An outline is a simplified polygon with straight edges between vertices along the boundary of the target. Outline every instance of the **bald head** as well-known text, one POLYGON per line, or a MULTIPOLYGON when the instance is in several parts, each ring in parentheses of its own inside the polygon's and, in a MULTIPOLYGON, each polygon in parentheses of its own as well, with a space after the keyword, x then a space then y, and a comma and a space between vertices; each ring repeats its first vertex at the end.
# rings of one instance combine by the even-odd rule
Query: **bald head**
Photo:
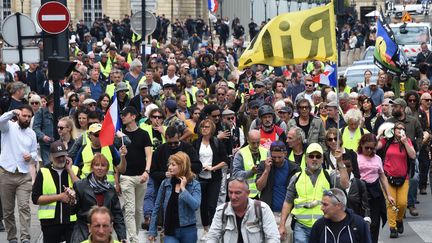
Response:
POLYGON ((258 152, 258 150, 260 143, 260 131, 258 130, 253 129, 249 131, 248 136, 248 141, 250 149, 253 152, 258 152))

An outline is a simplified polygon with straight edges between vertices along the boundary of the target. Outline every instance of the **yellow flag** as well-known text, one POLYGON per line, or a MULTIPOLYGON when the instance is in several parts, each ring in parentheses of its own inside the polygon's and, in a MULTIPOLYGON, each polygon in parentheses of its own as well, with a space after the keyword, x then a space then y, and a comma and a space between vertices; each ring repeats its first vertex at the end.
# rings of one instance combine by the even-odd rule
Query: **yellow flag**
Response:
POLYGON ((252 41, 240 57, 239 62, 239 69, 241 70, 246 67, 255 64, 266 64, 272 66, 283 66, 289 64, 297 64, 309 60, 332 61, 336 61, 337 59, 335 24, 333 3, 332 2, 324 6, 297 12, 282 14, 274 18, 268 23, 263 28, 257 36, 252 41))

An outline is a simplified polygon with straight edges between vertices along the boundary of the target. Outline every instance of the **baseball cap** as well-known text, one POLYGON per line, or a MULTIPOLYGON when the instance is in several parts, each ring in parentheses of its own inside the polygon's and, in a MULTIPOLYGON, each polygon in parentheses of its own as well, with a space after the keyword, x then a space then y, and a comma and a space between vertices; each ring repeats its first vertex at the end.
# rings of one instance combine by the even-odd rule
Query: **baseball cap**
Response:
POLYGON ((127 84, 123 82, 121 82, 117 84, 115 90, 115 92, 124 91, 128 91, 129 89, 127 86, 127 84))
POLYGON ((124 108, 120 113, 121 115, 125 115, 129 113, 133 115, 137 115, 138 113, 136 109, 132 106, 128 106, 124 108))
POLYGON ((261 106, 261 102, 257 100, 253 100, 251 101, 250 101, 248 105, 250 109, 251 108, 259 108, 261 106))
POLYGON ((279 111, 279 112, 288 113, 292 113, 292 108, 288 106, 286 106, 282 107, 279 111))
POLYGON ((234 115, 235 113, 235 112, 229 109, 226 109, 228 110, 224 110, 222 113, 222 116, 230 115, 234 115))
POLYGON ((139 86, 139 90, 144 89, 144 88, 148 89, 148 85, 145 83, 141 83, 139 86))
POLYGON ((323 150, 320 144, 316 143, 312 143, 307 147, 306 151, 306 155, 307 154, 314 152, 318 152, 322 154, 323 154, 323 150))
POLYGON ((89 133, 96 133, 100 131, 102 127, 103 126, 99 123, 95 123, 91 125, 90 126, 88 130, 89 133))
POLYGON ((170 99, 165 102, 165 106, 168 110, 172 111, 176 109, 177 109, 177 104, 175 100, 170 99))
POLYGON ((370 81, 369 85, 377 85, 377 79, 373 77, 370 79, 370 81))
POLYGON ((67 154, 67 150, 65 146, 61 141, 58 140, 54 142, 50 145, 50 152, 51 154, 54 158, 62 156, 66 156, 67 154))
POLYGON ((394 100, 390 100, 390 102, 389 103, 393 105, 400 105, 404 108, 406 108, 407 104, 405 100, 401 98, 398 98, 394 100))
POLYGON ((277 140, 277 141, 272 142, 270 146, 270 151, 274 151, 283 152, 287 151, 286 146, 282 141, 277 140))
POLYGON ((256 81, 254 85, 254 87, 261 86, 261 87, 265 87, 265 86, 264 82, 260 81, 256 81))
POLYGON ((85 99, 83 102, 84 105, 88 105, 93 103, 97 103, 94 99, 88 98, 89 99, 85 99))
POLYGON ((167 83, 163 85, 163 89, 168 88, 174 88, 176 85, 172 83, 167 83))
POLYGON ((326 107, 336 107, 337 109, 338 105, 336 101, 333 101, 329 102, 327 105, 326 103, 326 107))

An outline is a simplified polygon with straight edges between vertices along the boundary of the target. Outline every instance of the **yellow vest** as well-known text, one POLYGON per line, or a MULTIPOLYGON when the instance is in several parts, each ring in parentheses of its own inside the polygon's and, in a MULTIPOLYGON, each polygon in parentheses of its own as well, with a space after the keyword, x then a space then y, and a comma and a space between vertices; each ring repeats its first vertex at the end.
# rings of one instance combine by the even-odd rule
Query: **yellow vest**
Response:
MULTIPOLYGON (((342 135, 343 147, 347 149, 350 149, 356 151, 358 150, 359 141, 360 141, 362 135, 360 129, 362 128, 357 128, 354 134, 353 138, 351 138, 349 129, 347 128, 349 127, 345 127, 342 135)), ((363 128, 364 134, 370 133, 366 130, 368 129, 363 128)))
MULTIPOLYGON (((57 190, 56 185, 49 169, 47 168, 42 168, 40 169, 42 176, 43 180, 42 185, 42 195, 57 195, 57 190)), ((50 202, 52 203, 41 205, 39 205, 38 212, 38 218, 41 219, 53 219, 55 218, 55 214, 56 206, 58 202, 50 202)), ((72 169, 75 175, 79 174, 78 173, 79 168, 76 166, 72 166, 72 169)), ((78 219, 77 218, 75 214, 74 215, 70 215, 70 222, 74 222, 78 219)), ((68 183, 69 187, 72 187, 73 183, 71 178, 68 174, 68 183)))
MULTIPOLYGON (((82 157, 83 163, 81 179, 83 179, 88 176, 91 172, 91 160, 93 159, 94 155, 91 147, 91 143, 90 143, 86 145, 82 151, 82 157)), ((114 173, 113 162, 112 164, 113 158, 109 146, 102 147, 101 154, 105 156, 109 163, 109 170, 107 174, 107 181, 112 184, 114 185, 114 173)))
MULTIPOLYGON (((109 95, 110 98, 112 98, 114 94, 115 90, 116 87, 114 83, 107 85, 106 88, 105 93, 109 95)), ((121 82, 125 82, 129 90, 126 92, 128 96, 128 97, 132 98, 133 96, 132 97, 130 93, 131 87, 129 83, 129 81, 123 81, 121 82)))
POLYGON ((195 86, 192 86, 191 89, 192 93, 191 95, 188 91, 184 90, 187 101, 187 107, 189 108, 194 104, 196 103, 196 93, 198 90, 199 89, 195 86), (192 96, 192 103, 190 97, 192 96))
MULTIPOLYGON (((243 162, 245 171, 251 170, 254 165, 257 164, 258 165, 260 161, 256 161, 256 164, 253 159, 253 157, 249 146, 247 146, 239 150, 243 158, 243 162)), ((250 192, 249 197, 252 198, 256 197, 259 193, 257 189, 255 181, 256 179, 256 175, 251 176, 253 177, 247 178, 247 181, 249 185, 250 192)), ((265 148, 260 146, 259 148, 260 158, 261 161, 267 159, 268 151, 269 150, 265 148)))
POLYGON ((109 59, 109 57, 107 62, 106 67, 103 67, 102 63, 100 62, 99 61, 100 67, 100 69, 103 74, 105 77, 109 77, 110 72, 112 67, 110 62, 109 59))
MULTIPOLYGON (((300 166, 303 171, 306 168, 305 155, 304 153, 302 156, 302 158, 300 166)), ((291 152, 288 159, 293 162, 295 162, 294 151, 291 151, 291 152)))
POLYGON ((131 64, 133 60, 132 57, 131 53, 128 53, 127 56, 127 63, 130 64, 131 64))
POLYGON ((141 35, 138 35, 133 32, 132 34, 132 38, 131 39, 132 43, 139 42, 137 41, 141 40, 141 35))
MULTIPOLYGON (((149 136, 152 143, 152 145, 154 145, 153 142, 153 131, 152 126, 145 123, 141 123, 143 124, 140 124, 140 128, 147 132, 149 136)), ((165 139, 164 135, 162 133, 162 144, 166 142, 165 139)), ((167 126, 163 126, 164 131, 166 131, 167 126)), ((153 150, 154 152, 154 147, 153 150)))
POLYGON ((311 208, 305 208, 304 206, 309 203, 316 201, 321 202, 324 190, 330 190, 330 184, 327 179, 324 173, 324 169, 322 169, 318 177, 314 187, 310 178, 306 173, 305 170, 296 173, 296 176, 300 176, 299 177, 295 185, 298 196, 294 201, 294 207, 291 212, 295 217, 297 222, 302 224, 307 227, 311 228, 316 221, 324 215, 321 209, 321 203, 318 203, 315 207, 311 208))

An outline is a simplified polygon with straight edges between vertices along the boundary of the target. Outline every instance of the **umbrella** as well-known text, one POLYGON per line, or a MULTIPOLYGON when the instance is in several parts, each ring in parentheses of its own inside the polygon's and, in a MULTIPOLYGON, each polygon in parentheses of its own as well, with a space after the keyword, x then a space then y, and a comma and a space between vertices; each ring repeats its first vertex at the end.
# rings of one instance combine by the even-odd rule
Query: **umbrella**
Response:
POLYGON ((380 12, 377 10, 375 10, 365 15, 365 17, 376 17, 380 15, 380 12))

